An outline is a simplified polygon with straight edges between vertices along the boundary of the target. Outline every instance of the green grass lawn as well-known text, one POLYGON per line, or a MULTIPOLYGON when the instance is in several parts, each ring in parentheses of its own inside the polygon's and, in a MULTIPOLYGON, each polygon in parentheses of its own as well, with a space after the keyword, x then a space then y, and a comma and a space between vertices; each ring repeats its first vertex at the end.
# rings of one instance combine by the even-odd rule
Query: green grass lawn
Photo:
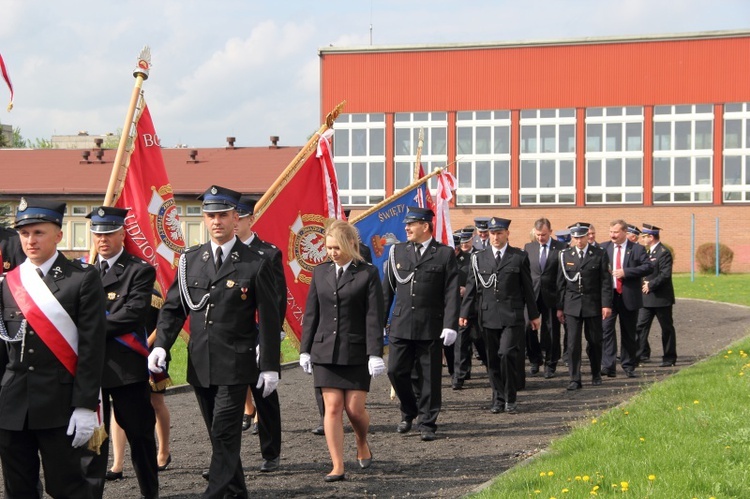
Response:
POLYGON ((686 298, 696 298, 750 306, 750 274, 731 274, 716 276, 712 274, 695 274, 695 280, 691 282, 689 274, 675 274, 673 280, 676 296, 686 298))

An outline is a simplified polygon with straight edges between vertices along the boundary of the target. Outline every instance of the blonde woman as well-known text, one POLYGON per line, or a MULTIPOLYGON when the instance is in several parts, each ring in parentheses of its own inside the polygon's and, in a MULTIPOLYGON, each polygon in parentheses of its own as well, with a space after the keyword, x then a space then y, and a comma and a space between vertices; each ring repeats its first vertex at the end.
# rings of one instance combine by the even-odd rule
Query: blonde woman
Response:
POLYGON ((327 228, 325 243, 330 262, 319 265, 314 269, 303 322, 303 332, 300 347, 300 364, 306 373, 313 373, 315 387, 322 389, 325 408, 324 423, 326 440, 332 461, 332 471, 323 479, 327 482, 344 481, 343 414, 345 410, 354 431, 359 465, 363 470, 371 465, 373 457, 367 441, 369 418, 365 405, 371 377, 385 373, 382 326, 384 314, 382 287, 377 269, 362 259, 358 247, 358 236, 355 228, 347 222, 336 220, 327 228))

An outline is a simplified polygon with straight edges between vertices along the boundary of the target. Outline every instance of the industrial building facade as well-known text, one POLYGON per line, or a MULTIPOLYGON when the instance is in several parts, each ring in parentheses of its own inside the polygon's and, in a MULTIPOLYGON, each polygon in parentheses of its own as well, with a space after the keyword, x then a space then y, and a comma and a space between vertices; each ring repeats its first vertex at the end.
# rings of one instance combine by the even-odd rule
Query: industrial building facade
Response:
POLYGON ((750 242, 741 228, 750 211, 750 30, 632 38, 615 38, 497 44, 348 48, 328 47, 320 50, 322 114, 346 99, 345 113, 335 122, 335 157, 342 201, 353 208, 368 207, 410 183, 421 129, 424 135, 422 162, 426 171, 447 165, 459 182, 451 217, 455 228, 468 223, 477 215, 498 215, 513 219, 513 245, 523 246, 535 219, 546 215, 556 230, 580 220, 596 224, 600 240, 607 240, 609 221, 620 217, 638 226, 645 222, 664 227, 663 240, 675 248, 675 271, 688 271, 693 244, 715 241, 718 225, 721 242, 730 246, 735 254, 732 271, 750 271, 750 242), (689 238, 694 225, 695 242, 689 238))

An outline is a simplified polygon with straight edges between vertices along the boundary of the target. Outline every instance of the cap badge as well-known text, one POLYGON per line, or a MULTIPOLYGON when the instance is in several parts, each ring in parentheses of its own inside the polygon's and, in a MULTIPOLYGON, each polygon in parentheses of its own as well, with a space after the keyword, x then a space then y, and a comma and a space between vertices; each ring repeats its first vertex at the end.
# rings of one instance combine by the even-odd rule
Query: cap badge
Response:
POLYGON ((217 188, 214 186, 212 186, 211 191, 210 189, 211 194, 216 195, 218 192, 217 188))
POLYGON ((26 210, 28 206, 27 202, 24 197, 22 197, 19 204, 18 209, 19 212, 22 212, 26 210))
POLYGON ((98 209, 97 213, 99 217, 103 217, 105 216, 105 212, 103 208, 99 208, 99 211, 98 209))
POLYGON ((117 293, 113 292, 109 292, 107 295, 108 300, 112 301, 116 299, 117 297, 117 293))

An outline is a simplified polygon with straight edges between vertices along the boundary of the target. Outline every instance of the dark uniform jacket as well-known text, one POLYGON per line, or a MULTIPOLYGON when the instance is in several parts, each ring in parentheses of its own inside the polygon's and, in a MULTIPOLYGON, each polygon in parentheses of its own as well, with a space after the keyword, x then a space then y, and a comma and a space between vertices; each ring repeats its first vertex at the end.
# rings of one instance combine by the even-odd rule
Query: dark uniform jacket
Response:
POLYGON ((544 270, 540 268, 540 250, 541 244, 537 241, 527 243, 524 248, 527 253, 529 258, 531 274, 534 290, 534 295, 536 299, 541 298, 545 306, 551 309, 555 308, 557 303, 557 277, 560 267, 558 255, 561 250, 565 249, 567 245, 554 239, 550 238, 548 242, 547 258, 544 270))
POLYGON ((467 286, 461 307, 461 317, 469 318, 475 301, 479 302, 478 309, 479 322, 482 327, 494 329, 501 329, 508 326, 523 326, 525 322, 524 311, 528 310, 529 317, 534 319, 540 316, 537 308, 532 285, 528 255, 525 251, 507 245, 502 260, 498 266, 491 248, 477 252, 472 257, 476 262, 479 276, 487 284, 493 275, 497 276, 493 286, 486 288, 479 282, 473 268, 469 273, 467 286))
POLYGON ((457 264, 458 268, 459 278, 459 287, 465 287, 467 283, 468 275, 470 271, 471 258, 471 254, 460 250, 456 257, 457 264))
MULTIPOLYGON (((651 264, 648 259, 645 249, 642 245, 626 240, 625 245, 625 255, 623 263, 623 270, 625 275, 622 279, 622 297, 624 305, 628 310, 633 311, 640 309, 643 305, 642 278, 651 272, 651 264)), ((606 251, 610 264, 611 269, 615 268, 614 258, 615 254, 615 244, 611 241, 601 244, 601 248, 606 251)))
POLYGON ((658 244, 655 249, 649 252, 649 259, 653 267, 653 271, 643 279, 649 283, 649 293, 643 296, 643 307, 664 307, 669 306, 675 303, 675 297, 672 279, 672 271, 673 261, 671 253, 663 244, 658 244))
POLYGON ((235 237, 235 242, 220 269, 216 272, 210 242, 189 248, 184 255, 186 267, 185 285, 194 305, 198 305, 206 294, 209 300, 198 310, 192 310, 180 293, 179 272, 169 290, 159 317, 155 346, 169 350, 176 339, 186 319, 190 319, 190 340, 188 344, 187 382, 195 386, 251 384, 257 382, 259 371, 280 371, 280 331, 279 316, 270 261, 235 237), (256 363, 256 348, 259 336, 262 344, 259 367, 256 363), (260 320, 256 324, 256 311, 260 320))
POLYGON ((612 308, 612 277, 609 271, 610 264, 606 252, 599 247, 589 245, 582 264, 579 259, 577 247, 566 248, 558 253, 562 268, 558 274, 558 302, 556 308, 562 311, 567 315, 578 317, 590 317, 601 316, 601 308, 612 308), (572 279, 580 272, 580 278, 570 282, 568 278, 572 279))
MULTIPOLYGON (((98 273, 92 266, 75 261, 70 261, 60 252, 50 271, 44 278, 44 282, 78 327, 78 358, 75 376, 71 375, 65 367, 34 331, 30 324, 26 334, 22 359, 22 342, 4 343, 0 349, 0 367, 2 374, 0 393, 0 429, 20 431, 25 427, 34 430, 67 426, 74 407, 83 407, 93 410, 97 408, 105 351, 105 297, 98 273)), ((10 291, 6 280, 2 284, 2 312, 5 325, 11 337, 19 330, 22 314, 10 291)))
POLYGON ((269 259, 275 287, 275 295, 277 299, 277 306, 279 311, 280 323, 283 327, 287 305, 287 290, 284 269, 282 259, 282 252, 274 245, 262 240, 256 233, 255 236, 248 246, 253 249, 259 254, 269 259))
POLYGON ((433 239, 417 263, 414 243, 397 243, 393 248, 396 267, 395 271, 402 279, 413 273, 411 281, 404 284, 398 283, 393 273, 394 269, 388 263, 383 281, 383 287, 385 302, 385 310, 389 310, 394 302, 391 320, 390 336, 410 340, 437 340, 443 329, 447 328, 458 331, 458 315, 460 302, 457 264, 453 248, 442 244, 433 239))
POLYGON ((336 283, 336 267, 334 263, 324 263, 315 267, 309 291, 303 322, 303 332, 300 344, 300 353, 310 353, 312 362, 320 364, 355 365, 367 364, 370 355, 383 357, 383 324, 384 318, 383 293, 378 270, 371 264, 353 261, 336 283))
POLYGON ((9 271, 22 263, 26 258, 21 246, 19 235, 15 230, 3 227, 0 227, 0 260, 2 260, 2 266, 0 273, 9 271))
POLYGON ((152 294, 156 273, 154 267, 124 250, 102 280, 106 298, 107 321, 106 326, 106 353, 102 384, 102 388, 110 388, 148 380, 147 358, 117 340, 118 336, 135 333, 145 342, 150 331, 146 331, 146 322, 150 313, 152 294))

